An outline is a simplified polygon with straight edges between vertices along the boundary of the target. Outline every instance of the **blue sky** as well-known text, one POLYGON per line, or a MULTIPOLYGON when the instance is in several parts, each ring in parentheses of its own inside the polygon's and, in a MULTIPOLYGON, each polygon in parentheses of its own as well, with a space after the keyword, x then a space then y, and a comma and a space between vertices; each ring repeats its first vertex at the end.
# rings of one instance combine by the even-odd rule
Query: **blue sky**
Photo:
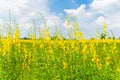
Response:
MULTIPOLYGON (((30 32, 31 26, 33 26, 32 22, 33 18, 36 22, 37 29, 40 28, 41 30, 44 25, 43 24, 43 20, 41 19, 41 15, 38 13, 42 13, 46 20, 47 24, 47 26, 51 29, 51 33, 53 33, 55 24, 57 24, 61 32, 66 36, 68 31, 67 27, 65 25, 65 19, 66 15, 71 14, 72 16, 76 16, 76 18, 79 24, 80 29, 84 34, 87 38, 92 36, 92 38, 95 34, 97 30, 97 27, 102 33, 102 27, 105 21, 107 23, 108 27, 108 29, 107 27, 109 33, 107 34, 111 35, 109 31, 112 29, 116 37, 119 37, 120 35, 120 5, 119 0, 0 0, 0 25, 2 25, 2 29, 5 27, 8 22, 8 11, 10 10, 12 15, 11 16, 13 21, 15 19, 17 22, 21 31, 21 37, 23 37, 27 36, 28 32, 30 32)), ((70 23, 70 28, 72 28, 71 24, 73 23, 70 23)))
POLYGON ((65 9, 77 8, 78 7, 82 4, 86 4, 87 6, 94 0, 63 0, 65 1, 57 0, 52 0, 49 4, 51 12, 54 12, 58 14, 59 13, 63 13, 64 14, 65 13, 64 10, 65 9))

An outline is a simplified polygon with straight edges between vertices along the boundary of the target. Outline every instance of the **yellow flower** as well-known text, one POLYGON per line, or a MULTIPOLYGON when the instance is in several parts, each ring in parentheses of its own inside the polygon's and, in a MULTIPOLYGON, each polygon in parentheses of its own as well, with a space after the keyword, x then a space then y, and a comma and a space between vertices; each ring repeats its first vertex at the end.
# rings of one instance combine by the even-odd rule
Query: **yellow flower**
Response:
POLYGON ((67 67, 67 63, 66 62, 62 62, 63 68, 64 69, 68 68, 67 67))
POLYGON ((31 34, 31 39, 34 40, 35 39, 35 35, 33 34, 31 34))
POLYGON ((5 56, 6 54, 6 50, 3 50, 3 52, 2 56, 5 56))
POLYGON ((117 72, 119 72, 120 74, 120 68, 117 68, 117 72))
POLYGON ((38 47, 43 48, 44 46, 42 44, 38 47))
POLYGON ((110 63, 110 59, 109 55, 106 59, 106 65, 109 65, 110 63))
POLYGON ((51 49, 47 51, 50 53, 53 53, 53 50, 51 49))
POLYGON ((66 17, 65 25, 69 30, 70 26, 69 23, 70 25, 70 21, 69 17, 66 17))
POLYGON ((96 64, 99 70, 101 70, 102 66, 102 65, 99 58, 96 59, 96 64))
POLYGON ((103 29, 103 31, 106 35, 107 26, 106 22, 105 24, 104 22, 103 29))
POLYGON ((15 38, 13 39, 17 39, 16 40, 20 38, 20 31, 18 27, 17 27, 13 36, 15 38))

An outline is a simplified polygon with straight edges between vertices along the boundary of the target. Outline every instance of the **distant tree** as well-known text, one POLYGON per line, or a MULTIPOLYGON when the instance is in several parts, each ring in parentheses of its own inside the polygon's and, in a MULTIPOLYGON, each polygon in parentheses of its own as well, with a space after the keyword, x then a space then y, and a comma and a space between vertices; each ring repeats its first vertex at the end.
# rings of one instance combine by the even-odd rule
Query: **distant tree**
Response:
MULTIPOLYGON (((54 36, 50 38, 52 39, 50 40, 61 40, 58 36, 54 36)), ((62 35, 62 40, 66 40, 67 39, 63 36, 62 35)))
POLYGON ((21 39, 28 40, 31 38, 25 37, 21 39))
POLYGON ((106 35, 107 34, 103 33, 100 35, 100 39, 106 39, 106 35))
POLYGON ((94 40, 96 38, 90 38, 90 40, 94 40))
POLYGON ((57 37, 59 36, 55 36, 51 37, 51 40, 61 40, 57 37))

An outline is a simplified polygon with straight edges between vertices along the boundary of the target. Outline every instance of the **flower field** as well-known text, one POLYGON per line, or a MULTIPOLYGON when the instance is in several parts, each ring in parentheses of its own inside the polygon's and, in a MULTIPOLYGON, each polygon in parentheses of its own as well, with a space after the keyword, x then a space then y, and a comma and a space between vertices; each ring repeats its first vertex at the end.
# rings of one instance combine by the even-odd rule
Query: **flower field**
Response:
MULTIPOLYGON (((36 26, 34 26, 34 30, 32 31, 35 33, 30 34, 30 39, 20 39, 20 31, 18 26, 15 22, 14 25, 14 31, 12 31, 12 29, 11 25, 8 25, 6 35, 2 35, 3 31, 1 29, 0 42, 0 80, 120 80, 120 40, 114 39, 114 36, 110 39, 106 37, 107 32, 106 30, 107 26, 105 23, 103 27, 103 31, 102 35, 98 35, 98 33, 96 33, 95 37, 91 39, 85 39, 82 32, 80 31, 79 26, 76 20, 73 17, 73 27, 68 29, 69 33, 68 32, 69 39, 66 40, 60 33, 56 27, 55 37, 52 37, 49 30, 45 24, 42 30, 37 33, 38 34, 38 38, 36 38, 36 26)), ((67 18, 66 20, 66 24, 69 28, 69 18, 67 18)))
POLYGON ((0 41, 0 79, 3 80, 120 80, 120 41, 118 40, 38 40, 32 39, 34 40, 29 40, 11 39, 8 35, 7 39, 2 38, 0 41))

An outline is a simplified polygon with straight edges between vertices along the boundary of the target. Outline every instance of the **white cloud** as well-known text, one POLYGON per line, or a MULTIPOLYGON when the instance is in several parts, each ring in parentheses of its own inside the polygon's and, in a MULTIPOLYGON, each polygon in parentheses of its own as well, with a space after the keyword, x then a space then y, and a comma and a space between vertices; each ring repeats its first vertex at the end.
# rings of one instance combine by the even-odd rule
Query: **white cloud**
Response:
POLYGON ((50 28, 51 27, 55 26, 55 24, 58 24, 58 26, 61 22, 60 18, 58 16, 52 15, 50 16, 49 16, 46 18, 47 24, 50 28))
MULTIPOLYGON (((4 23, 8 21, 9 16, 8 15, 9 10, 11 10, 12 20, 15 19, 17 20, 15 21, 17 21, 20 28, 22 32, 20 33, 28 34, 26 33, 28 32, 24 33, 25 31, 23 30, 28 29, 32 26, 33 26, 32 21, 34 19, 35 19, 37 27, 37 28, 40 27, 44 27, 42 26, 43 24, 43 23, 41 19, 42 19, 40 14, 38 13, 40 12, 42 13, 47 21, 47 25, 49 25, 51 27, 55 25, 56 22, 56 24, 60 24, 61 22, 60 16, 55 15, 57 14, 52 14, 49 9, 48 2, 50 0, 0 0, 0 16, 2 16, 2 21, 1 19, 0 24, 4 22, 4 23), (55 23, 53 23, 54 21, 55 23)), ((27 35, 22 35, 25 36, 27 35)))
POLYGON ((34 24, 28 23, 20 23, 19 25, 21 29, 30 29, 33 25, 34 24))
POLYGON ((26 5, 29 3, 29 0, 0 0, 0 11, 1 9, 0 13, 7 12, 9 10, 11 10, 15 12, 16 13, 20 13, 20 12, 23 8, 27 8, 25 9, 30 8, 26 5))
POLYGON ((80 26, 87 35, 88 31, 90 34, 90 29, 92 29, 91 33, 95 31, 97 27, 98 28, 102 28, 101 27, 104 22, 107 22, 108 26, 108 29, 119 28, 120 28, 120 21, 119 23, 120 19, 120 5, 119 0, 94 0, 90 5, 90 7, 86 9, 86 5, 82 5, 76 9, 65 9, 64 11, 68 14, 70 14, 74 16, 75 15, 78 21, 80 26))
POLYGON ((36 15, 36 11, 35 13, 34 11, 30 13, 30 16, 34 17, 36 15))
POLYGON ((96 9, 100 10, 98 9, 105 10, 110 9, 114 7, 115 7, 115 5, 119 6, 119 0, 94 0, 91 5, 92 8, 96 9))
POLYGON ((75 16, 76 16, 81 13, 84 13, 85 11, 85 9, 86 5, 81 5, 79 8, 75 9, 66 9, 64 10, 66 13, 71 14, 75 16))
POLYGON ((96 23, 101 26, 102 26, 105 21, 106 21, 104 17, 102 16, 101 16, 97 18, 96 23))
POLYGON ((111 5, 116 1, 118 0, 94 0, 91 5, 91 7, 95 8, 96 9, 105 9, 105 8, 110 6, 111 5))

